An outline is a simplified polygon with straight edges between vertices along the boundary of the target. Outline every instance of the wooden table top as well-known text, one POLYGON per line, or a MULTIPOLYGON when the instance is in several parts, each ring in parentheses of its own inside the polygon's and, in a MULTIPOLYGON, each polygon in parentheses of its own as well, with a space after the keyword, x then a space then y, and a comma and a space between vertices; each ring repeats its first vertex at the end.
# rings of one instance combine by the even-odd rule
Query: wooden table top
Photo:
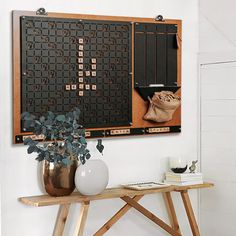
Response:
POLYGON ((36 206, 38 207, 41 206, 58 205, 72 203, 76 203, 89 201, 114 198, 118 198, 126 196, 133 196, 150 194, 167 192, 176 191, 185 191, 191 189, 196 189, 212 187, 215 185, 211 183, 205 183, 201 184, 184 186, 176 186, 172 185, 167 187, 153 189, 139 190, 134 190, 122 188, 109 188, 100 194, 96 195, 88 196, 81 195, 79 192, 75 192, 68 196, 58 197, 54 197, 47 195, 34 196, 24 197, 19 198, 19 200, 23 203, 27 205, 36 206))

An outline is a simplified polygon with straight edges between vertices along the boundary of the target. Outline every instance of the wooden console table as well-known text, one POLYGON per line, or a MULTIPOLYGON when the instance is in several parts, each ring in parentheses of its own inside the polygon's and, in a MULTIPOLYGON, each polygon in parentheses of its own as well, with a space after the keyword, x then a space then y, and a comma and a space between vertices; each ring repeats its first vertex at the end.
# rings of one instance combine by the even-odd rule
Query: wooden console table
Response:
POLYGON ((73 203, 81 203, 81 211, 76 230, 75 235, 82 236, 85 225, 90 202, 91 201, 96 200, 116 198, 120 198, 127 203, 93 235, 98 236, 105 234, 129 209, 134 208, 146 217, 158 225, 172 236, 182 236, 176 214, 171 195, 171 192, 179 192, 181 195, 188 218, 191 228, 193 236, 200 236, 199 229, 195 218, 190 199, 187 190, 213 187, 214 185, 210 183, 204 183, 204 184, 185 186, 171 186, 163 188, 154 189, 138 191, 121 188, 116 188, 106 189, 102 194, 91 196, 84 196, 76 192, 69 196, 61 197, 52 197, 47 195, 27 197, 23 197, 19 199, 24 204, 38 207, 43 206, 60 205, 57 219, 55 225, 53 236, 62 236, 69 211, 70 205, 73 203), (170 221, 170 225, 169 225, 153 214, 137 202, 143 197, 148 194, 153 194, 155 193, 162 193, 165 203, 170 221))

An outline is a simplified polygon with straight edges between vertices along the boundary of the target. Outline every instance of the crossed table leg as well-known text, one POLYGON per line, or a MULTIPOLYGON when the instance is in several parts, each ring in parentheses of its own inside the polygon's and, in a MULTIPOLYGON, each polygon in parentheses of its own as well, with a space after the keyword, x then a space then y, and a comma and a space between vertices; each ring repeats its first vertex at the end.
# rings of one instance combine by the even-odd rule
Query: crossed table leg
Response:
MULTIPOLYGON (((166 206, 171 226, 170 226, 163 221, 141 205, 137 202, 145 195, 139 195, 132 197, 127 196, 119 197, 127 203, 109 220, 93 235, 95 236, 99 236, 103 235, 125 214, 133 207, 142 214, 158 225, 164 230, 173 236, 182 236, 180 229, 177 218, 172 199, 170 191, 162 193, 166 206)), ((181 195, 188 218, 191 228, 193 236, 200 236, 200 233, 198 227, 191 204, 187 189, 183 191, 178 191, 181 195)), ((54 231, 53 236, 62 236, 65 224, 69 211, 70 204, 64 204, 66 205, 61 205, 59 210, 58 217, 56 222, 54 231)), ((90 202, 87 201, 82 203, 81 207, 81 211, 78 223, 76 229, 75 236, 82 236, 83 234, 90 202)))

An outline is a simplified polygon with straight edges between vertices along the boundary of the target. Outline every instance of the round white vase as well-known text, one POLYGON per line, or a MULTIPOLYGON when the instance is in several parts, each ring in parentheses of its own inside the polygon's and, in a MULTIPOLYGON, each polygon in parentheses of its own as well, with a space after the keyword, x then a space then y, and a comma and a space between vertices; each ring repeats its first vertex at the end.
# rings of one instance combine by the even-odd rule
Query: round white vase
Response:
POLYGON ((75 184, 77 189, 81 194, 86 195, 95 195, 101 193, 106 187, 108 183, 109 177, 108 167, 107 166, 104 161, 103 161, 99 159, 88 159, 84 165, 80 164, 77 168, 75 175, 75 184))

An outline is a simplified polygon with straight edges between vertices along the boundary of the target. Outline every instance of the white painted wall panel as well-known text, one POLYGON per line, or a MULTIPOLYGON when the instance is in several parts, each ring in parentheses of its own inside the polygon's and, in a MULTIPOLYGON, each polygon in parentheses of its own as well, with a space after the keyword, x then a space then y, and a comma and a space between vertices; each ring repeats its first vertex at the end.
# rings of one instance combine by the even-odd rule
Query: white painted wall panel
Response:
POLYGON ((207 236, 235 236, 235 232, 236 204, 235 205, 236 181, 235 171, 236 167, 236 93, 236 70, 235 66, 236 56, 236 33, 233 18, 235 14, 236 0, 200 0, 199 13, 199 35, 200 55, 199 60, 201 65, 200 69, 201 101, 201 154, 201 165, 206 179, 215 182, 215 188, 208 191, 201 191, 201 195, 200 214, 202 235, 207 236))
POLYGON ((206 132, 204 131, 211 132, 217 131, 220 132, 231 132, 235 133, 236 131, 236 116, 205 116, 204 118, 204 122, 201 127, 202 132, 206 132), (227 123, 226 121, 227 119, 227 123))
POLYGON ((201 218, 202 223, 204 221, 208 223, 206 224, 202 224, 202 228, 201 228, 203 236, 235 236, 235 215, 234 213, 224 214, 219 214, 218 210, 211 211, 203 210, 201 211, 204 213, 202 217, 201 218))
POLYGON ((200 215, 202 235, 227 236, 231 236, 235 235, 234 220, 236 216, 236 206, 235 202, 236 196, 236 141, 235 137, 236 127, 236 92, 233 91, 236 86, 236 70, 235 63, 222 63, 224 64, 204 65, 201 68, 201 78, 200 82, 201 88, 200 94, 201 100, 201 154, 201 169, 204 174, 205 180, 215 182, 215 187, 208 191, 201 191, 200 215))
POLYGON ((203 207, 208 211, 216 212, 220 212, 223 214, 231 214, 235 212, 236 210, 236 206, 235 204, 231 204, 231 206, 225 202, 225 204, 219 204, 217 208, 215 207, 218 203, 219 199, 229 199, 227 200, 231 202, 235 201, 236 195, 235 190, 233 193, 231 190, 232 186, 234 188, 236 188, 236 183, 232 183, 224 181, 216 181, 216 186, 220 186, 220 187, 222 191, 218 191, 217 193, 217 197, 214 195, 216 190, 212 189, 208 191, 202 191, 202 197, 205 197, 205 199, 206 200, 202 201, 202 207, 203 207), (207 197, 207 195, 211 196, 211 198, 207 197), (229 194, 229 192, 232 192, 232 194, 229 194))
POLYGON ((205 97, 204 98, 204 101, 209 100, 213 100, 236 99, 236 94, 235 90, 236 84, 235 73, 236 67, 236 63, 224 63, 220 64, 214 64, 210 66, 204 65, 201 66, 201 73, 206 73, 206 70, 208 76, 202 80, 201 92, 201 96, 205 97), (226 67, 227 69, 227 75, 226 72, 226 67))
MULTIPOLYGON (((230 148, 236 146, 235 143, 235 134, 231 132, 221 132, 215 131, 213 132, 202 132, 201 139, 201 143, 202 147, 209 147, 213 148, 215 147, 226 148, 230 148)), ((204 122, 204 121, 205 120, 201 121, 204 122)))
POLYGON ((224 82, 220 87, 216 85, 205 86, 205 84, 202 88, 202 94, 205 98, 206 100, 219 99, 225 100, 228 99, 236 99, 236 94, 235 90, 236 82, 231 83, 231 87, 228 82, 231 82, 229 81, 224 81, 224 82))
MULTIPOLYGON (((229 148, 223 147, 213 146, 215 147, 203 146, 202 144, 201 151, 202 157, 206 157, 207 155, 207 160, 212 163, 212 162, 217 163, 221 163, 221 165, 224 165, 226 163, 229 165, 234 165, 235 163, 236 150, 236 146, 235 145, 229 148)), ((202 161, 204 161, 203 159, 202 161)), ((205 174, 207 174, 206 172, 205 174)))
MULTIPOLYGON (((205 100, 202 98, 201 108, 203 113, 202 112, 203 116, 219 116, 228 117, 236 116, 236 100, 226 100, 222 99, 212 100, 205 100)), ((227 117, 226 120, 227 122, 227 117)), ((221 86, 220 84, 219 86, 221 86)))

